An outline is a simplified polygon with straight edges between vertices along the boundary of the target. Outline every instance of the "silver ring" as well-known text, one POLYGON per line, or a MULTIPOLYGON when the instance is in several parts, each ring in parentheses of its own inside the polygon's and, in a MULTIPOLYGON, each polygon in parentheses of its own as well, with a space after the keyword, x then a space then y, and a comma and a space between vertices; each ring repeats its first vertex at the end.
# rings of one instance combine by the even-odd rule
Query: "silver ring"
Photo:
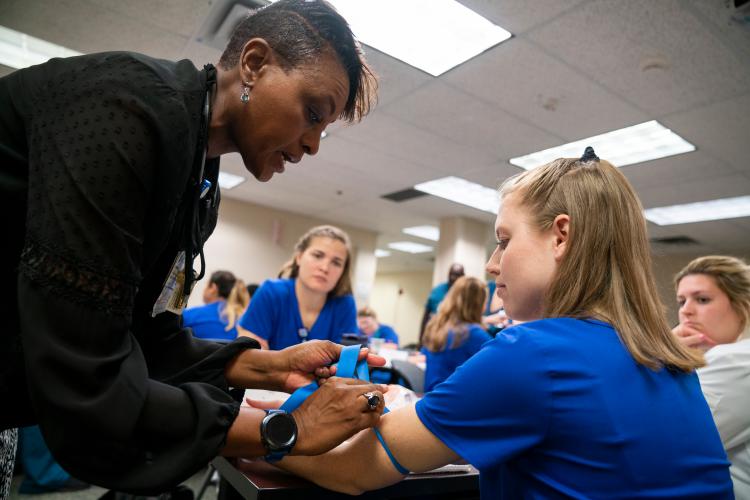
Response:
POLYGON ((378 406, 380 403, 380 396, 371 392, 367 392, 369 393, 364 393, 363 396, 367 399, 368 407, 369 410, 376 410, 378 406))

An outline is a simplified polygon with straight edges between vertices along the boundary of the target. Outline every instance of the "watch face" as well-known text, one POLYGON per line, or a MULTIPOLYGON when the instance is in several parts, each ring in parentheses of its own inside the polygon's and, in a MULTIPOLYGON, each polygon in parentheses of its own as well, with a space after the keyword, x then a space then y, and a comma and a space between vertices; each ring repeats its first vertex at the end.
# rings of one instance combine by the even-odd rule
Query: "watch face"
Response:
POLYGON ((266 425, 266 438, 269 444, 274 448, 279 448, 287 446, 293 443, 296 437, 296 425, 294 419, 291 415, 284 413, 279 413, 272 416, 268 421, 266 425))

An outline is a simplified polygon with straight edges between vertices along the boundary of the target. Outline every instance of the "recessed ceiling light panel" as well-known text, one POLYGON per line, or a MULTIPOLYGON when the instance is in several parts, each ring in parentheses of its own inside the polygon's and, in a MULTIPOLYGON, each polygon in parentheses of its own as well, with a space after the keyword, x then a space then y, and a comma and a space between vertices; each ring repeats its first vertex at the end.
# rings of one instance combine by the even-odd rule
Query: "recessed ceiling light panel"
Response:
POLYGON ((42 63, 54 57, 68 57, 82 55, 80 53, 29 35, 1 26, 0 27, 0 64, 13 68, 19 69, 42 63))
POLYGON ((660 226, 726 219, 750 216, 750 196, 737 197, 720 199, 684 204, 652 208, 644 210, 644 215, 646 219, 660 226))
POLYGON ((414 254, 422 253, 426 253, 432 251, 433 247, 425 245, 418 243, 406 241, 401 241, 399 242, 393 242, 388 244, 389 248, 403 252, 414 254))
POLYGON ((508 160, 511 164, 529 170, 545 164, 559 158, 577 158, 581 156, 587 146, 592 146, 599 157, 619 167, 694 151, 695 146, 654 120, 647 122, 602 134, 508 160))
POLYGON ((416 226, 404 228, 402 230, 403 233, 433 241, 438 241, 440 237, 440 231, 438 227, 434 226, 426 225, 416 226))
POLYGON ((497 189, 493 189, 455 176, 450 176, 418 184, 414 187, 417 190, 491 213, 496 214, 498 210, 500 202, 499 194, 497 189))
POLYGON ((353 32, 359 41, 432 75, 437 76, 513 36, 508 31, 496 25, 455 0, 328 0, 348 22, 353 32))

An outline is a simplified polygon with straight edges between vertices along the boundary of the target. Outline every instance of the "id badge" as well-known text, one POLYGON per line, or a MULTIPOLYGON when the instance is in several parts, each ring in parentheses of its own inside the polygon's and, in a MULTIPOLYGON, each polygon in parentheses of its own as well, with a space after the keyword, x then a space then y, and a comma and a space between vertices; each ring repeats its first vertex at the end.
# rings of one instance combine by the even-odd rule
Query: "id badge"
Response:
POLYGON ((190 293, 190 290, 186 291, 184 288, 185 282, 185 251, 180 251, 177 255, 169 274, 166 279, 160 294, 153 307, 151 315, 153 317, 166 311, 181 315, 187 304, 190 293))

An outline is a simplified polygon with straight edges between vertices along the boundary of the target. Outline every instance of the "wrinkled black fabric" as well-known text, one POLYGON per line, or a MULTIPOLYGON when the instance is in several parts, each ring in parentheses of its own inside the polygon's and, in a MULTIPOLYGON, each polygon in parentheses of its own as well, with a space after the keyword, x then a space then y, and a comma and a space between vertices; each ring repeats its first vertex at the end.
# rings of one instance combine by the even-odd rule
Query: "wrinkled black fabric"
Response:
MULTIPOLYGON (((0 336, 0 429, 38 423, 56 459, 75 476, 98 485, 142 494, 167 490, 199 469, 218 452, 238 411, 223 375, 225 364, 244 349, 258 345, 246 338, 225 346, 194 339, 176 314, 165 313, 152 317, 151 311, 181 245, 193 192, 189 180, 196 161, 207 77, 187 60, 174 63, 129 53, 107 53, 55 60, 0 78, 0 212, 5 220, 0 256, 0 282, 13 299, 0 302, 4 326, 0 336)), ((200 207, 201 238, 205 241, 215 226, 218 207, 218 159, 206 163, 206 175, 215 187, 200 207)))

